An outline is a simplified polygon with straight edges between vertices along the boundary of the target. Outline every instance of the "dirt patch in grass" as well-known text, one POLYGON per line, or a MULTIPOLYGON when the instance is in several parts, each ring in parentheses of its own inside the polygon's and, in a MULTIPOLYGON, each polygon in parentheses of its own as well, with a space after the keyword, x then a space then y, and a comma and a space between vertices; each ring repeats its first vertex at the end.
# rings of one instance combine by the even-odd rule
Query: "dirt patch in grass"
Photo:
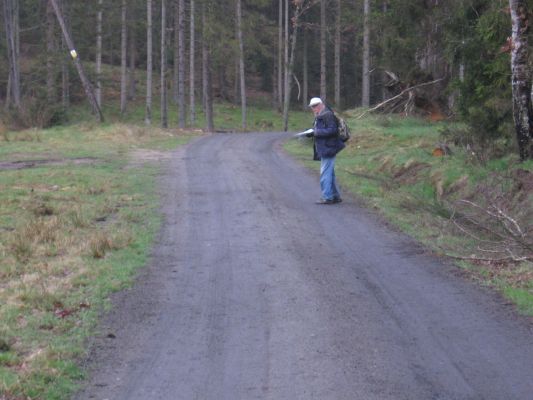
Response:
POLYGON ((15 170, 31 168, 42 166, 52 166, 75 165, 90 164, 94 164, 100 161, 98 158, 88 157, 83 157, 81 158, 55 159, 24 160, 10 161, 6 161, 0 162, 0 170, 15 170))
POLYGON ((172 153, 169 151, 163 151, 148 149, 137 149, 132 152, 130 156, 130 160, 128 166, 130 168, 134 168, 145 164, 156 163, 167 161, 172 157, 172 153))

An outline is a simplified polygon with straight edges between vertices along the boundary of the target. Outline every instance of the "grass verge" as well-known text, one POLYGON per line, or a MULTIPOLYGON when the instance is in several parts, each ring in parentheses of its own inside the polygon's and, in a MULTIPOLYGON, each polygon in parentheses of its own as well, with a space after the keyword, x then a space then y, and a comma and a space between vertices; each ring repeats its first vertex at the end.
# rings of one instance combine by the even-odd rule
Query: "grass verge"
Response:
MULTIPOLYGON (((377 210, 396 226, 441 255, 452 257, 467 274, 481 283, 495 288, 516 305, 519 311, 527 315, 533 315, 533 194, 533 162, 520 163, 516 155, 507 155, 499 158, 481 162, 479 156, 465 149, 449 145, 452 155, 443 155, 440 129, 449 126, 444 123, 432 123, 419 119, 390 116, 368 116, 362 119, 355 119, 356 112, 347 118, 353 132, 353 138, 338 158, 336 172, 343 189, 356 194, 370 207, 377 210)), ((318 170, 320 165, 312 161, 311 140, 292 140, 285 144, 286 150, 311 168, 318 170)))
POLYGON ((77 362, 85 353, 85 340, 92 334, 99 313, 106 307, 109 294, 130 285, 138 269, 145 265, 149 249, 160 224, 156 180, 161 164, 152 160, 167 158, 169 150, 193 137, 188 134, 121 124, 98 125, 86 123, 41 131, 7 132, 0 148, 0 251, 0 394, 0 399, 67 399, 83 375, 77 362), (20 165, 20 160, 28 160, 28 164, 20 165))

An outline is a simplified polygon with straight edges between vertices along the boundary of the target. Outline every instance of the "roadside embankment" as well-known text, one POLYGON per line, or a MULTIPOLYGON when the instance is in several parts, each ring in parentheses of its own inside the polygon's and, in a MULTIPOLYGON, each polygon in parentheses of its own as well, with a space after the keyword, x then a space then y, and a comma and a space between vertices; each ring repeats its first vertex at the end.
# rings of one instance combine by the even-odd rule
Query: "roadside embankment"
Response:
MULTIPOLYGON (((445 143, 440 132, 444 129, 450 129, 450 123, 433 123, 419 119, 390 116, 368 116, 358 120, 355 113, 347 119, 354 135, 347 147, 337 158, 337 174, 344 190, 354 193, 370 207, 375 208, 391 223, 423 243, 437 254, 455 259, 464 272, 481 283, 498 289, 525 314, 533 316, 533 162, 520 163, 517 155, 509 154, 490 159, 466 147, 445 143)), ((284 148, 312 168, 318 169, 318 164, 311 161, 310 141, 288 141, 284 148)))

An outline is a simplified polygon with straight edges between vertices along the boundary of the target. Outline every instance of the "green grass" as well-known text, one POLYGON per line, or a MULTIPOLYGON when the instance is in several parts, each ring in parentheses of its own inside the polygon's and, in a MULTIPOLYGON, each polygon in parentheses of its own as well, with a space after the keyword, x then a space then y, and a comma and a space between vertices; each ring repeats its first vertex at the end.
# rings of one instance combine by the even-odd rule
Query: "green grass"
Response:
POLYGON ((137 270, 145 265, 150 247, 160 224, 156 186, 159 164, 151 162, 131 164, 130 153, 140 149, 164 152, 188 141, 194 135, 121 124, 106 124, 100 127, 90 122, 40 131, 24 137, 24 132, 10 132, 0 148, 0 160, 94 158, 93 162, 86 164, 45 165, 27 169, 0 171, 0 318, 2 322, 0 332, 0 361, 0 398, 67 399, 84 375, 77 362, 85 356, 85 341, 93 332, 98 316, 107 306, 107 299, 110 293, 132 284, 137 270))
POLYGON ((533 296, 532 289, 515 288, 506 286, 503 290, 506 297, 515 303, 520 311, 525 315, 533 315, 533 296))
MULTIPOLYGON (((517 182, 513 177, 513 171, 520 169, 533 173, 533 161, 519 163, 516 154, 508 154, 500 158, 481 162, 463 148, 452 146, 453 156, 435 157, 432 152, 443 139, 439 136, 444 123, 431 123, 421 119, 392 116, 371 115, 358 119, 359 109, 345 113, 354 137, 337 159, 336 173, 343 189, 357 195, 369 207, 374 208, 400 229, 422 242, 437 253, 465 257, 474 254, 483 259, 488 255, 479 252, 480 243, 472 237, 464 234, 451 220, 454 211, 473 213, 472 209, 467 209, 456 201, 466 198, 481 205, 500 204, 510 215, 515 216, 525 228, 532 228, 533 202, 533 192, 517 191, 517 182)), ((533 266, 532 262, 506 263, 476 262, 470 263, 461 262, 473 277, 498 290, 515 303, 520 311, 533 316, 533 266)), ((311 161, 312 153, 311 140, 292 140, 286 142, 285 149, 310 168, 319 171, 319 163, 311 161)), ((481 218, 483 214, 478 212, 474 218, 481 218)), ((490 225, 491 229, 497 230, 502 228, 490 225)), ((497 255, 503 258, 506 254, 502 252, 497 255)), ((482 236, 484 232, 474 232, 482 236)))

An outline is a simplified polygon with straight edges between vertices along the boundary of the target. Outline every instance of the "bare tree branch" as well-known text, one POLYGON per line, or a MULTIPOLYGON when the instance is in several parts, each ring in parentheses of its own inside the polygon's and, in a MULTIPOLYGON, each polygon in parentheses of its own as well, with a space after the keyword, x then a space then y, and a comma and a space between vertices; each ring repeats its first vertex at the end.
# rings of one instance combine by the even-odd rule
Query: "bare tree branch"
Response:
POLYGON ((434 84, 444 80, 446 78, 442 78, 429 82, 427 82, 410 87, 405 89, 397 95, 379 104, 372 108, 367 110, 357 117, 356 116, 356 120, 361 118, 370 112, 372 112, 397 99, 401 97, 405 94, 410 92, 418 88, 434 84))

